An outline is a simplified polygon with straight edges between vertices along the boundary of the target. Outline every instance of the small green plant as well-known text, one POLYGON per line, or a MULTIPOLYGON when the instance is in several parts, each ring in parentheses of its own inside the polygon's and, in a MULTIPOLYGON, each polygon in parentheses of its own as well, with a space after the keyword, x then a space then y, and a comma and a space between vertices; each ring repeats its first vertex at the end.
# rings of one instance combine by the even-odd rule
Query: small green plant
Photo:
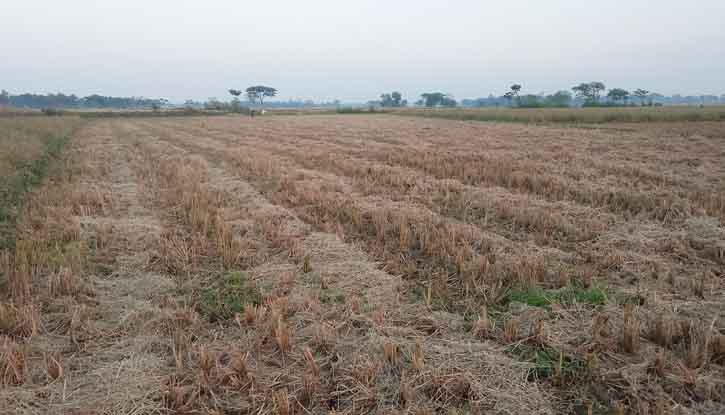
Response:
POLYGON ((575 303, 593 305, 604 305, 607 301, 608 297, 605 288, 595 285, 587 288, 578 284, 573 284, 566 287, 560 291, 560 303, 565 304, 571 304, 575 303))
POLYGON ((535 307, 549 308, 551 304, 558 302, 554 296, 544 290, 536 288, 532 288, 527 290, 512 290, 505 298, 506 301, 510 303, 520 303, 535 307))
POLYGON ((566 305, 575 303, 592 305, 593 306, 606 304, 607 300, 607 295, 605 289, 598 286, 584 287, 578 284, 572 284, 558 290, 545 290, 540 288, 514 289, 509 292, 505 298, 505 302, 510 303, 514 302, 526 304, 534 307, 549 308, 553 303, 566 305))
POLYGON ((553 376, 557 376, 566 379, 574 379, 587 370, 587 366, 585 361, 561 353, 550 347, 538 348, 534 351, 532 359, 534 367, 528 376, 540 379, 549 378, 553 376))
POLYGON ((628 293, 616 293, 613 299, 614 302, 620 305, 630 304, 638 306, 643 306, 646 302, 646 297, 639 293, 632 294, 628 293))
POLYGON ((203 290, 201 294, 200 303, 201 313, 206 316, 212 321, 227 319, 232 317, 237 313, 243 312, 246 307, 252 305, 259 305, 262 300, 261 292, 254 282, 250 281, 245 273, 239 272, 230 272, 220 276, 210 287, 203 290))
POLYGON ((518 344, 507 351, 510 355, 520 361, 527 362, 532 364, 527 376, 528 381, 535 381, 552 378, 558 378, 559 381, 571 381, 580 378, 585 375, 588 370, 587 362, 574 356, 568 355, 549 346, 536 346, 524 343, 525 344, 518 344))
POLYGON ((442 296, 434 295, 429 285, 417 285, 412 288, 411 292, 413 300, 414 301, 422 303, 434 310, 449 310, 452 305, 448 299, 442 296))
POLYGON ((320 302, 324 304, 341 304, 345 303, 346 299, 344 292, 338 289, 323 289, 320 293, 320 302))
POLYGON ((370 303, 367 297, 364 297, 362 301, 361 308, 361 312, 364 314, 372 313, 376 309, 374 305, 370 303))

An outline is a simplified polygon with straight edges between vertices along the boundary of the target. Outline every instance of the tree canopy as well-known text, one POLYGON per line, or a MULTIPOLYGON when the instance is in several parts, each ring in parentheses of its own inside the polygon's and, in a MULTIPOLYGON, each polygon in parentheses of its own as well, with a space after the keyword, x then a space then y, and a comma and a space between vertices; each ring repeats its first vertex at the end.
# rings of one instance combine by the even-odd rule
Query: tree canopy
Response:
POLYGON ((639 88, 634 91, 634 95, 639 98, 641 105, 645 105, 645 101, 648 96, 650 92, 646 90, 639 88))
POLYGON ((612 101, 617 102, 622 101, 626 102, 628 99, 630 94, 627 90, 620 88, 612 88, 607 95, 607 97, 612 101))
POLYGON ((421 94, 421 101, 418 101, 427 107, 436 107, 440 106, 447 107, 455 107, 457 104, 457 102, 451 95, 440 92, 434 92, 430 93, 425 93, 421 94))
POLYGON ((522 88, 522 84, 514 84, 510 86, 510 91, 509 91, 504 94, 504 98, 505 98, 509 101, 509 105, 513 105, 513 101, 515 98, 517 102, 517 106, 521 104, 519 94, 522 88))
POLYGON ((605 85, 601 82, 593 81, 588 83, 582 83, 578 85, 573 87, 572 90, 576 93, 577 97, 584 99, 586 103, 598 103, 600 99, 601 93, 606 89, 605 85))
POLYGON ((383 107, 403 107, 407 105, 407 101, 402 98, 402 93, 395 91, 394 92, 381 94, 380 99, 380 105, 383 107))
POLYGON ((264 104, 264 99, 268 97, 274 97, 278 93, 277 89, 271 87, 259 85, 248 87, 245 92, 248 98, 251 103, 256 103, 258 100, 261 106, 264 104))

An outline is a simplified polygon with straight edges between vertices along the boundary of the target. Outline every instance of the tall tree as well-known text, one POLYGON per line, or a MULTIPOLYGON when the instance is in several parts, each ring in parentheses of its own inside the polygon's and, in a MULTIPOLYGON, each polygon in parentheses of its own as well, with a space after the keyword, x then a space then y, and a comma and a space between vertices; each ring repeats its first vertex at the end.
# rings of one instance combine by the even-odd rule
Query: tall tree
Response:
POLYGON ((441 101, 444 94, 439 92, 435 92, 431 93, 425 93, 421 94, 422 101, 426 107, 434 107, 439 105, 441 101))
POLYGON ((626 102, 628 99, 630 94, 627 90, 619 88, 612 88, 607 95, 607 96, 610 100, 616 103, 622 102, 626 102))
POLYGON ((264 99, 268 97, 273 97, 277 95, 277 89, 271 87, 259 85, 260 86, 252 86, 246 89, 247 95, 251 102, 254 102, 255 100, 259 100, 260 105, 264 105, 264 99))
POLYGON ((572 91, 575 93, 577 98, 580 98, 585 100, 586 101, 590 100, 592 96, 591 87, 592 86, 588 83, 580 83, 579 85, 572 87, 572 91))
POLYGON ((599 101, 602 92, 606 89, 605 85, 602 82, 594 81, 587 83, 582 83, 572 88, 578 98, 584 99, 585 103, 590 104, 597 104, 599 101))
POLYGON ((256 90, 252 89, 247 89, 246 91, 246 95, 248 100, 250 104, 255 104, 258 99, 258 94, 256 90))
POLYGON ((594 101, 598 103, 600 99, 601 94, 606 88, 606 87, 603 82, 594 81, 590 83, 594 101))
POLYGON ((399 91, 395 91, 390 95, 392 96, 393 104, 396 107, 402 107, 407 105, 407 100, 403 99, 402 95, 399 91))
POLYGON ((441 106, 450 107, 454 107, 457 105, 457 101, 450 95, 439 92, 434 92, 432 93, 427 93, 421 94, 422 102, 427 107, 434 107, 441 106))
POLYGON ((395 92, 381 94, 380 99, 380 105, 384 107, 399 107, 407 105, 407 101, 403 100, 401 92, 393 91, 395 92))
POLYGON ((639 98, 641 106, 642 105, 643 107, 645 105, 645 101, 650 92, 646 90, 639 88, 634 91, 634 95, 639 98))
POLYGON ((503 96, 509 101, 509 105, 511 106, 513 105, 513 101, 516 100, 518 105, 519 98, 519 94, 522 88, 522 85, 518 84, 514 84, 510 86, 510 91, 509 91, 503 96))
POLYGON ((229 89, 229 93, 233 96, 233 98, 231 102, 231 111, 236 113, 241 112, 241 103, 239 97, 240 95, 241 97, 242 92, 241 90, 233 89, 229 89))

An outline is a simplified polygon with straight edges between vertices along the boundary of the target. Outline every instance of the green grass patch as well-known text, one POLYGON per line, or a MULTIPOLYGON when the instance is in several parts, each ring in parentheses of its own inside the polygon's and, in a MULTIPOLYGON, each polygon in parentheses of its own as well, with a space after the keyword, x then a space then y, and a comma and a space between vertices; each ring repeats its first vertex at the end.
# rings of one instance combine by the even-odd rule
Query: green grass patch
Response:
POLYGON ((319 299, 322 304, 344 304, 346 301, 346 297, 344 291, 336 288, 322 288, 322 275, 317 271, 312 270, 309 272, 304 272, 300 273, 301 279, 305 286, 310 287, 319 288, 319 299))
POLYGON ((617 304, 621 305, 630 304, 638 306, 643 306, 646 302, 646 297, 642 294, 637 293, 635 294, 623 293, 619 292, 614 296, 614 300, 617 304))
POLYGON ((94 265, 95 269, 95 273, 101 276, 107 277, 113 274, 115 270, 114 270, 113 266, 109 264, 99 263, 95 263, 94 265))
POLYGON ((262 296, 261 292, 254 282, 250 280, 246 274, 241 272, 230 272, 221 275, 212 282, 210 287, 206 288, 201 292, 201 296, 199 304, 200 312, 212 321, 222 320, 231 318, 237 313, 241 313, 249 305, 260 305, 262 301, 262 296))
POLYGON ((556 302, 556 298, 552 295, 544 290, 538 289, 531 289, 527 290, 511 290, 505 298, 508 303, 521 303, 536 307, 547 307, 556 302))
POLYGON ((346 298, 344 292, 338 289, 323 289, 320 293, 320 302, 324 304, 343 304, 346 302, 346 298))
POLYGON ((505 298, 505 302, 510 303, 516 302, 526 304, 533 307, 550 308, 552 304, 560 304, 564 305, 579 304, 586 304, 594 306, 606 304, 608 297, 606 291, 603 287, 595 285, 587 288, 577 284, 573 284, 557 290, 546 290, 539 288, 517 289, 512 289, 505 298))
POLYGON ((46 266, 52 269, 59 269, 67 264, 85 264, 89 249, 85 241, 75 241, 71 242, 65 243, 56 242, 51 244, 47 244, 45 249, 47 253, 46 266))
MULTIPOLYGON (((449 298, 432 293, 431 296, 429 305, 432 310, 441 311, 450 311, 454 305, 450 298, 449 298)), ((428 287, 419 284, 414 286, 410 292, 413 301, 428 304, 428 287)))
POLYGON ((300 279, 305 285, 313 287, 321 287, 322 278, 321 274, 317 271, 312 271, 307 273, 300 273, 300 279))
POLYGON ((559 374, 563 380, 572 380, 580 378, 588 371, 587 362, 581 359, 561 353, 553 348, 548 346, 534 346, 525 344, 521 344, 507 351, 518 360, 532 363, 533 367, 529 371, 527 377, 529 381, 534 381, 550 378, 559 374))

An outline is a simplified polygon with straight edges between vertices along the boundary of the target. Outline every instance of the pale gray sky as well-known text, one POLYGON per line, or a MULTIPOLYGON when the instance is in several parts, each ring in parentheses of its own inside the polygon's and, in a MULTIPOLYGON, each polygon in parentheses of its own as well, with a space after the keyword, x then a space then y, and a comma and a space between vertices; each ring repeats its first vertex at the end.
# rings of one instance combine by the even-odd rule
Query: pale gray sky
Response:
POLYGON ((643 88, 666 94, 725 93, 725 0, 514 0, 498 1, 476 0, 252 0, 0 0, 0 87, 15 93, 27 91, 165 97, 178 101, 185 99, 227 98, 227 89, 263 83, 280 89, 280 98, 364 100, 376 98, 382 91, 400 90, 410 99, 425 91, 440 90, 461 98, 503 93, 511 82, 521 82, 527 94, 568 88, 580 81, 602 80, 610 87, 643 88))

